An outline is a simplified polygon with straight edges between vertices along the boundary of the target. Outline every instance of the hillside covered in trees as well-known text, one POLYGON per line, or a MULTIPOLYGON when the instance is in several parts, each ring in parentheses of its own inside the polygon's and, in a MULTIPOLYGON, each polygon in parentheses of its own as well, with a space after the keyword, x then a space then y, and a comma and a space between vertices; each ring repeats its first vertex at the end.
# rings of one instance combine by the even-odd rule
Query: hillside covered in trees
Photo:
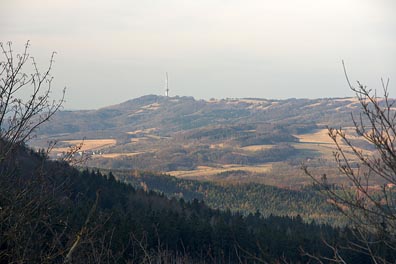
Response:
MULTIPOLYGON (((254 183, 245 184, 215 183, 207 181, 200 181, 181 179, 167 175, 146 171, 137 171, 113 170, 112 174, 120 181, 131 185, 138 189, 149 190, 164 194, 169 197, 191 201, 195 199, 204 201, 209 207, 224 210, 229 210, 247 215, 250 213, 260 212, 262 216, 267 217, 271 215, 278 216, 285 216, 294 217, 299 216, 306 222, 326 223, 335 226, 343 226, 346 224, 345 220, 334 207, 331 206, 326 199, 318 189, 319 187, 314 185, 298 190, 292 190, 254 183)), ((102 170, 103 174, 111 171, 102 170)))
MULTIPOLYGON (((245 215, 210 209, 202 202, 195 199, 189 202, 149 192, 118 182, 112 174, 103 175, 99 172, 85 170, 79 171, 62 162, 49 161, 43 152, 38 154, 26 148, 18 148, 11 158, 3 159, 1 163, 0 206, 0 263, 63 263, 66 258, 71 258, 74 263, 98 263, 102 261, 114 263, 150 263, 155 260, 164 263, 172 263, 177 259, 186 263, 253 263, 259 260, 274 262, 281 259, 292 262, 308 262, 308 257, 303 255, 303 251, 331 257, 331 250, 321 242, 324 237, 328 242, 335 241, 342 244, 349 232, 346 228, 336 229, 326 225, 308 224, 303 222, 300 216, 290 217, 268 216, 264 217, 259 213, 245 215), (16 168, 8 174, 10 168, 16 168)), ((365 263, 364 256, 357 254, 346 254, 353 262, 365 263)))

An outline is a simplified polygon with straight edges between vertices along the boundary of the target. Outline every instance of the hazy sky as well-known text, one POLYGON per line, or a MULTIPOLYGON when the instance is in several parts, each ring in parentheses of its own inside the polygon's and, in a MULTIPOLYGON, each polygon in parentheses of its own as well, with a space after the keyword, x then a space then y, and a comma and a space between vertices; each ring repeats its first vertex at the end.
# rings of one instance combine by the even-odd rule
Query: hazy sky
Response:
POLYGON ((308 98, 353 96, 346 84, 340 60, 345 59, 352 80, 359 80, 371 87, 378 89, 381 77, 390 77, 393 91, 396 83, 396 1, 391 0, 194 0, 0 0, 0 42, 12 40, 15 50, 21 50, 26 39, 31 41, 31 52, 44 68, 53 50, 58 52, 54 69, 56 97, 63 86, 67 87, 66 108, 81 109, 96 108, 117 103, 146 94, 164 94, 165 71, 169 72, 170 94, 200 98, 254 97, 269 98, 308 98))

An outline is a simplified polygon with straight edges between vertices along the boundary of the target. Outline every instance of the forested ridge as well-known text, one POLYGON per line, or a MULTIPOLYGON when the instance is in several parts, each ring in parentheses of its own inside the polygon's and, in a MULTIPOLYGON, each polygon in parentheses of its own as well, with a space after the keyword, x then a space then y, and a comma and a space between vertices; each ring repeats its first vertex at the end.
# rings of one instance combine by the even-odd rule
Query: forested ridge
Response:
MULTIPOLYGON (((114 263, 140 263, 158 260, 168 264, 178 259, 180 263, 254 263, 257 259, 273 262, 282 259, 292 262, 308 262, 308 257, 302 255, 302 250, 321 255, 330 255, 331 251, 321 242, 324 237, 328 241, 336 241, 339 245, 349 233, 348 229, 333 228, 328 225, 309 224, 304 222, 300 216, 291 217, 269 216, 264 217, 259 213, 244 215, 226 210, 213 210, 197 199, 188 202, 183 199, 169 198, 162 194, 135 188, 116 180, 112 173, 105 175, 97 171, 79 171, 63 162, 49 161, 43 152, 38 154, 26 148, 18 150, 12 158, 2 162, 1 171, 6 171, 11 167, 15 168, 12 178, 2 173, 1 181, 0 242, 0 263, 61 263, 73 247, 72 256, 74 263, 97 263, 103 261, 114 263)), ((359 263, 364 263, 362 256, 348 254, 351 259, 359 258, 359 263)))
MULTIPOLYGON (((219 183, 181 179, 164 174, 147 171, 140 171, 114 170, 113 172, 117 179, 121 181, 132 185, 136 188, 141 188, 158 192, 170 197, 182 198, 189 201, 194 199, 203 200, 210 207, 223 210, 229 209, 234 212, 238 212, 245 215, 259 211, 263 216, 267 217, 271 215, 284 216, 295 216, 299 215, 304 221, 309 222, 327 223, 336 226, 342 226, 346 224, 345 220, 334 207, 331 206, 321 192, 317 190, 316 186, 308 186, 299 190, 292 190, 254 183, 219 183)), ((110 171, 101 169, 105 173, 110 171)))

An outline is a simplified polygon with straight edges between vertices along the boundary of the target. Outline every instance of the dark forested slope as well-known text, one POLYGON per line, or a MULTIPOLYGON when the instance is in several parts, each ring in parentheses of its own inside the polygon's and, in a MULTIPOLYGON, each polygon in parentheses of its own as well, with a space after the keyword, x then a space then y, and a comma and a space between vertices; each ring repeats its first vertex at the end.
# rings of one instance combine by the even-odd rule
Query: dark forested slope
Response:
MULTIPOLYGON (((307 258, 301 255, 300 247, 317 254, 330 254, 329 249, 320 242, 322 238, 342 244, 343 237, 349 235, 347 230, 342 231, 323 225, 305 224, 299 216, 293 218, 270 216, 264 219, 258 214, 251 214, 246 217, 227 211, 212 210, 197 200, 188 203, 183 200, 170 199, 152 192, 146 192, 116 181, 112 174, 105 176, 100 173, 86 170, 81 172, 64 163, 48 161, 43 153, 38 154, 26 149, 19 149, 11 158, 1 161, 0 191, 0 263, 62 263, 68 255, 76 263, 97 263, 104 260, 113 263, 125 263, 129 261, 140 263, 149 263, 154 259, 159 259, 164 263, 172 263, 176 258, 185 263, 203 262, 218 263, 238 263, 242 261, 253 262, 254 257, 272 262, 278 259, 307 262, 307 258)), ((351 258, 359 257, 351 254, 351 258)))
MULTIPOLYGON (((341 226, 345 225, 345 220, 334 207, 329 204, 321 192, 314 186, 310 186, 300 190, 293 190, 280 188, 261 184, 251 183, 246 184, 232 183, 218 183, 180 179, 168 175, 145 171, 114 170, 114 175, 121 181, 132 185, 136 188, 141 188, 147 190, 153 190, 157 192, 162 193, 169 197, 182 198, 190 202, 195 199, 202 200, 208 205, 213 208, 225 210, 229 209, 234 212, 240 212, 246 215, 258 211, 265 217, 272 215, 281 216, 295 216, 299 215, 307 222, 315 221, 321 223, 328 223, 337 226, 341 226)), ((109 172, 106 170, 102 170, 104 173, 109 172)))

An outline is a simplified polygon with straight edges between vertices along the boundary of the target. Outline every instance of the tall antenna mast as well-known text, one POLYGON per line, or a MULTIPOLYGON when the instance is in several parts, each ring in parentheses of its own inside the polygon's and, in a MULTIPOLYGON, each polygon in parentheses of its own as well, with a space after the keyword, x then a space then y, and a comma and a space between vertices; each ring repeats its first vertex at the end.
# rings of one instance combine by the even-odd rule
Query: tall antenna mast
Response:
POLYGON ((168 97, 169 97, 169 85, 168 78, 168 74, 166 71, 165 89, 165 96, 168 97))

